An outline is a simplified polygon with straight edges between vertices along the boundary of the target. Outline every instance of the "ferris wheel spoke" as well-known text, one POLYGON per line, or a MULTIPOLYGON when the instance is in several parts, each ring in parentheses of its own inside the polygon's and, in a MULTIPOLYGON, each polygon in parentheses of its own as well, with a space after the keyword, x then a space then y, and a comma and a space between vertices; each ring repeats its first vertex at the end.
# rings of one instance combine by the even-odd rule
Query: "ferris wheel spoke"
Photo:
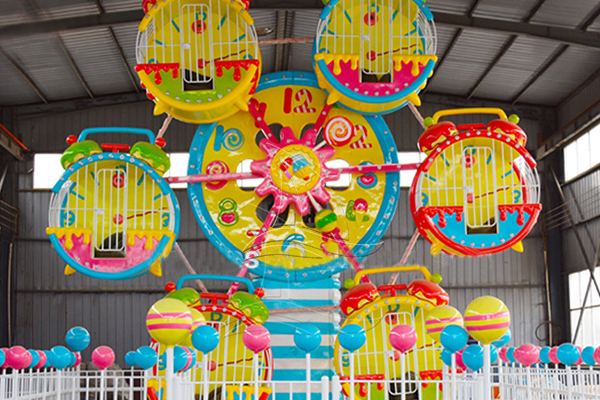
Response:
MULTIPOLYGON (((191 175, 176 177, 172 177, 166 178, 166 181, 171 184, 178 183, 195 183, 238 180, 253 179, 263 178, 263 176, 257 175, 250 172, 245 172, 241 173, 204 174, 191 175)), ((406 170, 415 170, 419 168, 420 164, 418 163, 412 163, 408 164, 389 164, 367 165, 353 166, 337 168, 327 168, 333 171, 337 171, 341 174, 353 174, 376 173, 380 172, 384 173, 389 172, 394 172, 406 170)))

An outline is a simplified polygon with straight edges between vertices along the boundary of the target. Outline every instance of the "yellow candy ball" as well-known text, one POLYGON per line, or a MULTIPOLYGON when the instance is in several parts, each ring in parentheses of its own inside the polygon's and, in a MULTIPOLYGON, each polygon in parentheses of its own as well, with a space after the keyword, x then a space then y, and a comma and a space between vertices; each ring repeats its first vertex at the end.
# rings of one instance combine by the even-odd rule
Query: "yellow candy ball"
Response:
POLYGON ((439 342, 441 332, 446 326, 453 325, 463 326, 463 319, 461 313, 454 307, 447 305, 442 305, 436 307, 427 313, 425 320, 426 332, 435 342, 439 342))
POLYGON ((335 213, 331 210, 327 209, 322 209, 316 214, 315 219, 315 225, 318 230, 327 233, 332 232, 337 226, 337 217, 335 213))
POLYGON ((465 327, 471 336, 485 345, 497 340, 503 336, 510 326, 510 313, 507 307, 500 299, 490 296, 482 296, 472 301, 466 309, 464 319, 465 323, 465 327))
POLYGON ((182 341, 189 335, 192 328, 192 322, 193 318, 189 308, 180 300, 169 298, 165 298, 154 303, 148 312, 146 319, 146 324, 149 334, 158 342, 168 346, 174 346, 182 341))
POLYGON ((192 328, 189 334, 180 344, 180 345, 189 347, 193 347, 192 340, 191 342, 192 335, 195 329, 199 326, 206 324, 206 320, 201 312, 194 308, 189 308, 192 315, 192 328))

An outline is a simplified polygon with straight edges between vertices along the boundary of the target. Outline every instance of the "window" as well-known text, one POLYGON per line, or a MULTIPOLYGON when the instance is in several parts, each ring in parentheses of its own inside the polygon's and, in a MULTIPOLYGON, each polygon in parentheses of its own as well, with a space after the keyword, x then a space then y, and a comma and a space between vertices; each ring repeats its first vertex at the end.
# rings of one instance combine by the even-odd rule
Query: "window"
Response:
MULTIPOLYGON (((34 155, 33 189, 51 189, 58 181, 64 172, 60 162, 62 155, 61 153, 39 153, 34 155)), ((171 167, 164 176, 166 177, 177 176, 183 176, 187 175, 187 171, 189 159, 189 153, 169 153, 168 155, 171 161, 171 167)), ((183 183, 171 184, 171 188, 185 188, 187 184, 183 183)))
POLYGON ((50 189, 57 183, 64 171, 60 162, 62 155, 61 153, 39 153, 34 155, 33 187, 35 189, 50 189))
POLYGON ((585 172, 600 163, 600 152, 592 150, 600 148, 600 124, 565 147, 563 152, 564 158, 564 166, 565 180, 567 181, 585 172))
MULTIPOLYGON (((590 288, 587 301, 584 309, 583 306, 584 297, 590 281, 590 274, 588 270, 586 270, 570 274, 569 277, 569 295, 571 328, 571 334, 574 336, 582 310, 583 310, 583 319, 576 340, 574 344, 582 347, 591 346, 595 347, 600 346, 600 331, 597 326, 600 326, 600 298, 593 283, 590 288)), ((596 281, 600 282, 600 267, 595 267, 595 275, 596 281)))
MULTIPOLYGON (((265 178, 256 178, 254 179, 245 179, 237 180, 237 185, 241 188, 249 191, 254 189, 260 185, 265 178)), ((252 172, 250 166, 254 160, 250 159, 246 159, 241 162, 238 166, 236 170, 237 173, 248 173, 252 172)))
MULTIPOLYGON (((326 182, 325 186, 329 188, 340 189, 345 189, 349 188, 352 178, 351 174, 341 174, 339 178, 334 181, 330 181, 326 182)), ((326 166, 332 169, 345 168, 351 166, 347 161, 340 159, 334 159, 326 162, 326 166)))
MULTIPOLYGON (((165 178, 172 177, 177 177, 184 176, 188 175, 187 171, 188 169, 189 157, 189 153, 168 153, 171 163, 170 169, 166 172, 164 176, 165 178)), ((173 184, 170 184, 171 188, 186 188, 188 184, 184 183, 177 183, 173 184)))
MULTIPOLYGON (((400 164, 406 164, 419 163, 425 160, 426 156, 427 157, 425 153, 417 152, 398 152, 398 158, 400 164)), ((401 170, 400 173, 400 181, 401 187, 407 188, 411 186, 414 178, 416 174, 416 170, 401 170)))

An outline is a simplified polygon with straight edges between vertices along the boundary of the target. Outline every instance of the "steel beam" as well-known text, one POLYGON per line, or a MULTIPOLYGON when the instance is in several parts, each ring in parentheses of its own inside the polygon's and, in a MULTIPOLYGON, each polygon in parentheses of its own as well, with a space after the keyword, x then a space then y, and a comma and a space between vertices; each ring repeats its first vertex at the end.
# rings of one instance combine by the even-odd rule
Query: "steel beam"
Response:
POLYGON ((0 56, 1 54, 25 80, 36 93, 43 102, 47 104, 48 102, 46 97, 28 74, 7 54, 0 48, 0 56))
MULTIPOLYGON (((544 25, 519 22, 438 12, 433 12, 435 24, 461 28, 469 28, 481 30, 500 32, 516 35, 525 35, 555 41, 566 44, 573 44, 600 49, 600 32, 582 32, 581 30, 544 25)), ((144 17, 144 12, 140 10, 134 10, 76 17, 38 21, 19 24, 6 25, 0 28, 0 39, 60 31, 133 23, 139 23, 144 17)), ((266 8, 275 10, 282 9, 321 9, 315 6, 315 1, 304 2, 299 0, 280 3, 272 4, 266 1, 256 3, 258 5, 252 9, 266 8)))
MULTIPOLYGON (((138 84, 139 80, 132 72, 122 48, 119 43, 113 30, 112 26, 108 26, 108 31, 114 44, 127 73, 130 80, 133 85, 136 92, 139 93, 140 89, 138 84)), ((100 15, 106 15, 105 9, 99 0, 95 0, 95 3, 100 15)))

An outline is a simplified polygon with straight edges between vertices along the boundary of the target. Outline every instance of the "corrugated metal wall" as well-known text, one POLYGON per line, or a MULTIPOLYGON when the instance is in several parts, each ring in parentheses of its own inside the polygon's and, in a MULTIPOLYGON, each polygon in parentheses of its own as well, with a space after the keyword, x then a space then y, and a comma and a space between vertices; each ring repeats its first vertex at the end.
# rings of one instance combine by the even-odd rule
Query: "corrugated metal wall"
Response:
MULTIPOLYGON (((86 326, 92 334, 92 348, 103 343, 114 347, 121 363, 126 352, 148 342, 149 338, 144 325, 145 314, 152 303, 163 295, 164 284, 186 273, 185 266, 174 251, 167 260, 164 275, 161 279, 150 275, 130 281, 114 282, 93 280, 78 274, 67 277, 63 275, 64 265, 52 248, 45 234, 50 191, 30 191, 32 164, 21 164, 19 203, 22 213, 21 226, 14 266, 13 332, 14 342, 28 347, 47 348, 62 342, 68 328, 77 325, 86 326)), ((510 251, 498 255, 473 259, 461 259, 445 256, 433 258, 429 253, 429 244, 420 238, 408 262, 428 265, 433 272, 440 272, 451 296, 451 303, 462 311, 472 299, 485 294, 497 296, 504 300, 513 313, 512 329, 517 343, 531 342, 542 344, 536 337, 536 330, 546 319, 545 310, 544 268, 541 237, 537 230, 524 240, 525 252, 521 254, 510 251)), ((147 127, 157 132, 164 119, 152 117, 152 103, 145 102, 97 108, 83 111, 18 120, 18 131, 26 143, 38 152, 62 152, 65 147, 64 140, 68 134, 76 134, 86 127, 103 126, 126 126, 147 127)), ((237 268, 230 264, 211 246, 195 222, 185 190, 176 190, 182 212, 179 244, 199 273, 235 274, 237 268)), ((415 229, 408 205, 408 189, 402 189, 399 209, 380 249, 366 261, 366 266, 391 266, 399 261, 415 229)), ((422 129, 407 108, 385 118, 396 137, 399 151, 414 151, 422 129)), ((167 151, 187 151, 194 132, 193 125, 174 122, 167 133, 167 151)), ((532 138, 536 137, 542 125, 535 121, 523 121, 522 125, 532 138)), ((445 107, 427 103, 420 109, 425 117, 445 107)), ((542 326, 537 335, 543 340, 547 332, 542 326)), ((471 122, 467 116, 453 119, 458 122, 471 122)), ((400 278, 405 282, 410 282, 412 275, 400 278)), ((383 282, 390 277, 378 277, 377 282, 383 282)), ((351 274, 345 273, 342 280, 351 274)))

